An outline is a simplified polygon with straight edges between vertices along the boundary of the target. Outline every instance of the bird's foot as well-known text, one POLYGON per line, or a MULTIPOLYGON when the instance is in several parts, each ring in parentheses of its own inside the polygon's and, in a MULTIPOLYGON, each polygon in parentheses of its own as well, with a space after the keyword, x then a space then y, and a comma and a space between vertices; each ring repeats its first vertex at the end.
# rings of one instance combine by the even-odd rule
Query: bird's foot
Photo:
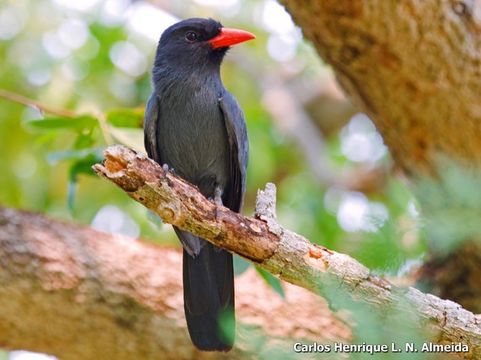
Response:
POLYGON ((217 185, 214 191, 214 203, 219 206, 223 206, 222 197, 223 192, 221 188, 218 186, 217 185))
POLYGON ((175 171, 174 168, 169 167, 168 164, 164 163, 162 166, 163 172, 163 177, 165 178, 169 172, 170 172, 170 173, 175 175, 175 171))
MULTIPOLYGON (((223 192, 221 188, 217 186, 216 187, 214 193, 214 203, 216 204, 215 211, 215 218, 217 221, 218 217, 219 207, 222 206, 223 206, 222 198, 222 194, 223 192)), ((214 247, 214 249, 217 253, 218 252, 222 251, 222 249, 218 247, 214 247)))
POLYGON ((216 205, 215 210, 215 217, 217 221, 218 216, 218 212, 219 206, 223 206, 222 197, 222 193, 223 193, 222 189, 218 186, 216 186, 214 192, 214 197, 212 198, 208 198, 216 205))

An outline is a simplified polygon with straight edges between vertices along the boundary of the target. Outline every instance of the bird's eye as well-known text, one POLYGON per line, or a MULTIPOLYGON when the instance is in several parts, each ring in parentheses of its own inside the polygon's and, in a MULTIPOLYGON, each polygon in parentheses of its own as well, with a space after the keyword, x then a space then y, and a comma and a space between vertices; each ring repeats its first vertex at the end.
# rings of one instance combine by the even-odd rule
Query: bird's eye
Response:
POLYGON ((191 41, 189 42, 193 42, 197 40, 198 40, 198 36, 195 32, 191 31, 188 31, 185 35, 186 40, 191 41))

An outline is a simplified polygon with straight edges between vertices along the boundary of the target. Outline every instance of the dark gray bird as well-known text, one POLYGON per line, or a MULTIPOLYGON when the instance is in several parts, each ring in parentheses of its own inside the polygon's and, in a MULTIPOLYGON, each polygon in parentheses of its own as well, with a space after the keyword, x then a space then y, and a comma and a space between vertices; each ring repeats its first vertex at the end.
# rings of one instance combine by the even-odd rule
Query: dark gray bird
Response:
MULTIPOLYGON (((223 86, 220 75, 220 65, 229 47, 256 37, 252 34, 241 30, 225 28, 218 22, 211 19, 192 18, 177 23, 165 30, 159 41, 153 69, 154 91, 147 104, 144 123, 145 147, 149 156, 161 165, 165 164, 174 169, 177 174, 198 187, 203 195, 237 212, 241 210, 246 184, 246 170, 248 158, 248 142, 244 116, 236 100, 223 86)), ((232 347, 235 327, 233 267, 231 254, 187 232, 174 228, 183 246, 183 265, 184 307, 189 333, 195 346, 206 351, 228 351, 232 347)))

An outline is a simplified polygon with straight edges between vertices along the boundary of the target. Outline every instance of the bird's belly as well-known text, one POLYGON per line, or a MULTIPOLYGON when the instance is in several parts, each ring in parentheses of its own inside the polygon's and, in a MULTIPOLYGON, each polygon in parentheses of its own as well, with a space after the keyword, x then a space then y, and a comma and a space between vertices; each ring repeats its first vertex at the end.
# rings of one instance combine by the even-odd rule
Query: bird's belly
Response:
POLYGON ((212 197, 215 186, 224 187, 228 181, 229 165, 229 146, 225 126, 222 117, 199 113, 182 114, 180 111, 176 116, 174 121, 163 121, 159 129, 159 135, 158 139, 162 161, 174 168, 175 172, 190 182, 198 186, 203 194, 212 197), (189 114, 196 114, 196 117, 189 114))

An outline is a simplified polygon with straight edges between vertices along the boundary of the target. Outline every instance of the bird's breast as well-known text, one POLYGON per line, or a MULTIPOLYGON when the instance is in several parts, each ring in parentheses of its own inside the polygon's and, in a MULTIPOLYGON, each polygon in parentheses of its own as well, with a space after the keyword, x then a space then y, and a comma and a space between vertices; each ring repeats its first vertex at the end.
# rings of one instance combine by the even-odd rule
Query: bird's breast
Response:
POLYGON ((199 186, 205 195, 210 196, 216 183, 223 187, 227 182, 229 174, 229 147, 224 120, 218 104, 218 95, 214 92, 197 87, 181 93, 160 98, 160 112, 158 128, 158 143, 162 160, 175 169, 178 174, 193 183, 199 186))

